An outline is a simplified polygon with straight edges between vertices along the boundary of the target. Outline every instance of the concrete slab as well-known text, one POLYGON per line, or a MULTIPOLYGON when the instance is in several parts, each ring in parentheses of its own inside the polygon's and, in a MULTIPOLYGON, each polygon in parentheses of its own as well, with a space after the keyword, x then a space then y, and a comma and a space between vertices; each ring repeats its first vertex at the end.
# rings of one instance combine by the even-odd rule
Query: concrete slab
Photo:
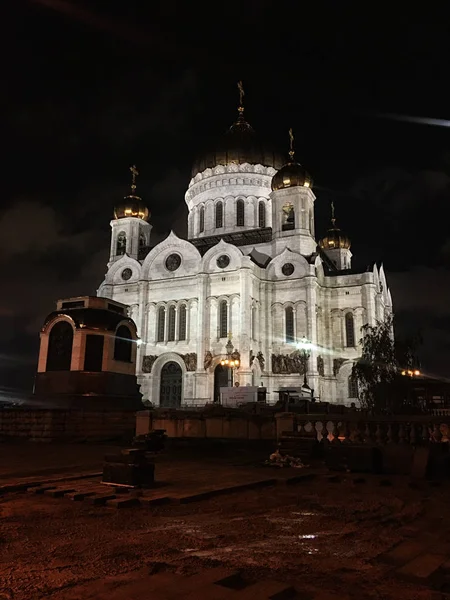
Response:
POLYGON ((237 591, 234 596, 235 600, 252 600, 256 599, 261 600, 270 600, 279 598, 288 599, 296 595, 296 590, 294 586, 279 581, 271 580, 264 580, 252 584, 242 590, 237 591))
POLYGON ((116 494, 102 494, 104 495, 99 495, 87 498, 86 499, 85 501, 87 504, 91 504, 95 506, 101 506, 106 505, 106 502, 112 500, 116 498, 116 494))
POLYGON ((77 491, 73 488, 61 488, 59 489, 49 489, 45 491, 44 490, 44 494, 54 498, 59 498, 64 496, 64 495, 77 491))
POLYGON ((76 492, 68 494, 64 496, 73 501, 81 501, 88 497, 94 496, 96 492, 90 491, 92 492, 86 491, 84 492, 76 492))
POLYGON ((136 507, 140 505, 140 502, 138 498, 119 498, 115 497, 114 499, 110 499, 106 501, 106 506, 117 509, 121 509, 125 508, 136 507))
POLYGON ((444 564, 448 557, 441 555, 428 553, 426 554, 422 554, 417 557, 396 571, 397 574, 408 579, 415 580, 421 580, 425 581, 443 564, 444 564))
POLYGON ((388 552, 379 557, 381 561, 393 564, 403 564, 412 560, 421 554, 425 553, 428 546, 418 541, 404 541, 388 552))
POLYGON ((143 507, 147 507, 160 505, 167 504, 171 502, 171 498, 169 496, 153 497, 148 498, 144 497, 140 498, 140 502, 143 507))

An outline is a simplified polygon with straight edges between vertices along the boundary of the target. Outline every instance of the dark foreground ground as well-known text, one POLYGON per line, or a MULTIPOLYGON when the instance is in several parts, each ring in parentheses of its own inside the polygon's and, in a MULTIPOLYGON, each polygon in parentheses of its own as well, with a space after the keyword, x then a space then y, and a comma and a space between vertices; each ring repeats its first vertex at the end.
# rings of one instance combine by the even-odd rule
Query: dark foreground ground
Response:
MULTIPOLYGON (((277 470, 259 466, 265 453, 224 448, 197 449, 175 448, 156 458, 157 488, 135 499, 141 504, 118 510, 111 501, 105 506, 93 506, 88 497, 81 501, 70 500, 71 491, 61 498, 4 488, 0 496, 0 598, 68 600, 87 599, 129 600, 187 598, 241 600, 245 598, 283 600, 293 599, 442 599, 450 584, 450 513, 449 509, 450 485, 411 485, 410 479, 344 474, 334 477, 323 468, 277 470), (191 494, 273 479, 272 485, 199 499, 191 494), (154 505, 147 501, 160 497, 171 498, 168 504, 154 505), (299 481, 285 482, 295 476, 299 481)), ((93 473, 100 470, 103 455, 114 450, 110 446, 64 445, 1 444, 0 485, 37 481, 54 483, 40 486, 99 495, 104 488, 93 473), (76 479, 83 474, 91 477, 76 479)))

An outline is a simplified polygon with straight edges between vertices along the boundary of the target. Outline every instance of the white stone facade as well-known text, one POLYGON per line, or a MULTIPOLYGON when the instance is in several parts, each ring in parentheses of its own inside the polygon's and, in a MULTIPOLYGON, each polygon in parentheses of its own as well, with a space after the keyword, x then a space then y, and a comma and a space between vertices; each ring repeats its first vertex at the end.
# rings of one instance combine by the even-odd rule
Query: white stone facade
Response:
POLYGON ((328 258, 341 269, 331 273, 322 260, 327 258, 316 249, 314 217, 315 196, 309 187, 294 187, 271 192, 271 181, 276 169, 258 164, 222 164, 197 174, 190 182, 185 198, 188 208, 188 241, 178 238, 173 232, 139 261, 139 247, 149 243, 151 226, 137 217, 112 220, 111 254, 106 276, 97 293, 128 305, 142 342, 138 349, 137 374, 144 398, 157 405, 165 398, 163 369, 170 361, 180 376, 179 393, 182 405, 212 402, 214 395, 215 368, 225 356, 229 337, 241 359, 233 377, 241 384, 265 385, 270 403, 279 399, 275 392, 282 386, 300 387, 304 376, 292 371, 292 359, 277 358, 295 352, 299 340, 305 335, 312 344, 307 373, 308 383, 320 400, 341 403, 352 402, 352 390, 349 378, 354 359, 360 354, 359 342, 362 325, 384 319, 393 310, 383 268, 357 274, 350 270, 351 253, 348 249, 328 258), (117 235, 125 233, 126 253, 117 255, 117 235), (167 269, 166 261, 170 255, 172 262, 167 269))

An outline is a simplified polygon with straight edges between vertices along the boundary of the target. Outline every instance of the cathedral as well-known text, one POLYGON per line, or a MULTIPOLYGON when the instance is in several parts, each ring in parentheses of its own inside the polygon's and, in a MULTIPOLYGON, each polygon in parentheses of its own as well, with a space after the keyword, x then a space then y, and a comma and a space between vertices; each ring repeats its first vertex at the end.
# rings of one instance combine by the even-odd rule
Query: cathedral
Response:
POLYGON ((329 228, 321 239, 317 239, 314 212, 315 197, 312 177, 295 158, 292 130, 290 134, 290 151, 285 159, 262 142, 244 116, 243 92, 241 87, 240 101, 236 120, 210 151, 197 158, 185 196, 188 212, 188 239, 181 239, 173 231, 161 243, 152 246, 150 214, 145 202, 137 194, 136 181, 137 169, 132 167, 131 193, 115 206, 107 273, 96 294, 130 306, 129 315, 136 323, 139 340, 137 351, 137 375, 143 397, 157 406, 174 407, 200 405, 219 400, 219 388, 234 384, 266 387, 268 402, 277 402, 280 388, 298 388, 307 383, 316 399, 346 405, 356 399, 357 391, 351 376, 353 362, 360 354, 361 326, 383 320, 392 312, 392 302, 382 265, 360 273, 353 270, 350 238, 337 226, 333 205, 329 228))

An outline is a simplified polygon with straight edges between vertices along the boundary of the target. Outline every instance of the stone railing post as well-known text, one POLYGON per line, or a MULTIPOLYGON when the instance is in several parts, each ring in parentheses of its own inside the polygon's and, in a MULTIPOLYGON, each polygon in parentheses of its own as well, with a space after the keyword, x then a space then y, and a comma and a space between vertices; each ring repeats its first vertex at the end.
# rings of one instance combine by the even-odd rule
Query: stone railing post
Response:
POLYGON ((294 432, 296 429, 296 417, 295 413, 282 412, 284 413, 275 413, 276 424, 276 428, 277 440, 279 440, 284 432, 294 432))

